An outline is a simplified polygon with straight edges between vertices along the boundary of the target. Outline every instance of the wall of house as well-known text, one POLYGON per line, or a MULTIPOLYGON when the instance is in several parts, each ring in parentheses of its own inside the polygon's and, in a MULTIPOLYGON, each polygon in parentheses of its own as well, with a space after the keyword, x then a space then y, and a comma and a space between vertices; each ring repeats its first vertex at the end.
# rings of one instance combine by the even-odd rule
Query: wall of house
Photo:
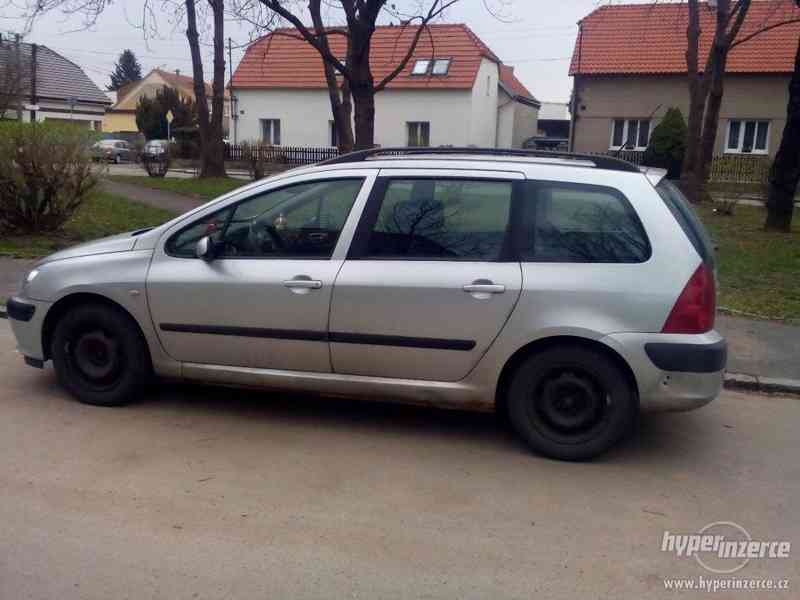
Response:
POLYGON ((524 142, 532 137, 536 136, 538 131, 538 118, 539 108, 515 101, 512 148, 522 148, 524 142))
MULTIPOLYGON (((405 146, 407 142, 407 121, 430 121, 430 142, 432 146, 447 145, 466 145, 470 143, 471 95, 470 90, 395 90, 390 89, 379 93, 376 98, 375 142, 383 146, 405 146)), ((327 90, 277 90, 236 89, 234 93, 238 98, 239 115, 236 138, 238 142, 247 141, 261 141, 261 119, 281 119, 281 141, 283 145, 326 146, 330 144, 329 123, 332 117, 327 90)), ((491 127, 492 143, 494 139, 494 127, 491 127)))
MULTIPOLYGON (((579 92, 578 117, 574 127, 574 151, 579 152, 606 152, 610 145, 612 121, 616 118, 646 118, 655 113, 652 118, 651 131, 669 107, 680 107, 685 119, 688 115, 688 90, 685 76, 633 76, 599 77, 579 76, 577 83, 579 92)), ((789 75, 741 75, 733 74, 726 77, 724 95, 720 113, 720 122, 715 147, 715 154, 723 153, 729 119, 758 119, 770 121, 768 148, 770 156, 776 153, 785 124, 789 75)))
POLYGON ((493 147, 497 140, 497 129, 498 123, 497 112, 499 88, 498 80, 499 76, 498 64, 483 57, 471 93, 471 117, 468 128, 467 145, 472 145, 484 147, 493 147))
POLYGON ((103 120, 103 130, 109 132, 132 132, 139 131, 136 122, 135 113, 131 112, 117 112, 115 111, 106 113, 103 120))
MULTIPOLYGON (((42 99, 37 102, 38 109, 35 113, 36 122, 52 121, 59 122, 70 122, 83 125, 90 129, 101 131, 104 118, 105 107, 94 104, 87 104, 77 103, 72 107, 66 102, 42 99)), ((23 111, 23 120, 29 122, 31 118, 31 111, 23 111)))
POLYGON ((517 104, 505 91, 501 90, 498 94, 496 141, 495 146, 499 148, 509 148, 513 147, 514 136, 515 106, 517 104))

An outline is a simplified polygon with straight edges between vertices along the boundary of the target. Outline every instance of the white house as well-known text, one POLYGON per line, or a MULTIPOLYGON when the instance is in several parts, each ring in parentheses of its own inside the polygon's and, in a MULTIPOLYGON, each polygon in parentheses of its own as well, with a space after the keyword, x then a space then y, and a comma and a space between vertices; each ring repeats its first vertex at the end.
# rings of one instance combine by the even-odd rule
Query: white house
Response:
POLYGON ((79 124, 90 129, 101 130, 105 111, 113 103, 94 83, 78 65, 45 46, 0 39, 0 81, 7 87, 14 86, 13 97, 7 108, 5 118, 16 118, 18 110, 23 121, 58 121, 79 124))
MULTIPOLYGON (((438 24, 429 26, 430 33, 423 34, 413 56, 404 69, 376 98, 375 143, 384 146, 441 146, 521 147, 523 141, 536 134, 539 103, 515 76, 512 67, 503 65, 494 53, 464 24, 438 24)), ((237 142, 256 141, 268 144, 294 146, 335 146, 336 141, 322 60, 316 50, 304 41, 279 30, 260 39, 249 47, 233 75, 230 86, 234 107, 233 139, 237 142)), ((374 33, 371 52, 371 66, 376 83, 392 70, 407 52, 417 27, 379 26, 374 33)), ((333 51, 344 57, 344 37, 332 34, 329 39, 333 51)))

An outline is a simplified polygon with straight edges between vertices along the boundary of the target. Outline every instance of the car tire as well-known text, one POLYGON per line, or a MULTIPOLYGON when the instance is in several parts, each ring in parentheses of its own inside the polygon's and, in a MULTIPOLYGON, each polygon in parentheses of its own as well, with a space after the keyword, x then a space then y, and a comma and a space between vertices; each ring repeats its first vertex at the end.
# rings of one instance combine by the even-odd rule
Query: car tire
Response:
POLYGON ((57 377, 62 386, 80 401, 89 404, 103 406, 119 406, 135 400, 151 376, 151 365, 146 343, 133 320, 120 310, 101 304, 86 304, 71 309, 56 323, 52 339, 51 355, 57 377))
POLYGON ((638 414, 637 395, 627 373, 603 352, 579 345, 561 345, 532 355, 524 360, 513 375, 506 400, 509 419, 513 427, 535 452, 557 459, 574 461, 590 459, 605 452, 621 439, 632 428, 638 414))

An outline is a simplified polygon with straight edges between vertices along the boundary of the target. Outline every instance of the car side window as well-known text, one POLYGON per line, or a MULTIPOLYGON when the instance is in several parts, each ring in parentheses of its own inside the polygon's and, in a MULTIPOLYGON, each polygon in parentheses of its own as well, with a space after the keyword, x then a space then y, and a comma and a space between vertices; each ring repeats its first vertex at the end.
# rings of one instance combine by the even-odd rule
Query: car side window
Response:
POLYGON ((604 186, 551 182, 528 182, 523 201, 521 225, 517 246, 522 261, 610 263, 636 263, 648 260, 651 253, 649 241, 639 219, 630 203, 620 191, 604 186))
POLYGON ((398 178, 388 181, 375 222, 371 229, 364 253, 366 258, 393 259, 495 261, 501 258, 506 243, 512 195, 512 182, 506 181, 456 179, 398 178))
POLYGON ((166 245, 166 252, 172 256, 191 258, 195 257, 195 246, 202 237, 209 236, 214 244, 217 258, 330 258, 348 215, 363 184, 363 178, 349 178, 296 184, 257 195, 207 216, 173 235, 166 245))

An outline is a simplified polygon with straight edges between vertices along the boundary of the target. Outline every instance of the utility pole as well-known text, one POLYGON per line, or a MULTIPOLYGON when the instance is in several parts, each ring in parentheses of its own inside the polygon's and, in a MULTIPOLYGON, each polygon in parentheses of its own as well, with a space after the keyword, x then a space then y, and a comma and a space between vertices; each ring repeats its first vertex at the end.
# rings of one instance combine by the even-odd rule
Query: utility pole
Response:
POLYGON ((15 82, 16 102, 17 106, 16 107, 17 119, 20 123, 22 120, 23 109, 22 102, 22 69, 21 46, 21 38, 20 34, 15 34, 15 61, 16 65, 15 70, 16 84, 15 82))
POLYGON ((235 110, 235 102, 232 84, 232 41, 230 36, 228 39, 228 52, 229 58, 228 62, 230 78, 229 79, 229 106, 230 118, 229 127, 232 128, 233 145, 237 145, 237 126, 238 116, 235 110))

